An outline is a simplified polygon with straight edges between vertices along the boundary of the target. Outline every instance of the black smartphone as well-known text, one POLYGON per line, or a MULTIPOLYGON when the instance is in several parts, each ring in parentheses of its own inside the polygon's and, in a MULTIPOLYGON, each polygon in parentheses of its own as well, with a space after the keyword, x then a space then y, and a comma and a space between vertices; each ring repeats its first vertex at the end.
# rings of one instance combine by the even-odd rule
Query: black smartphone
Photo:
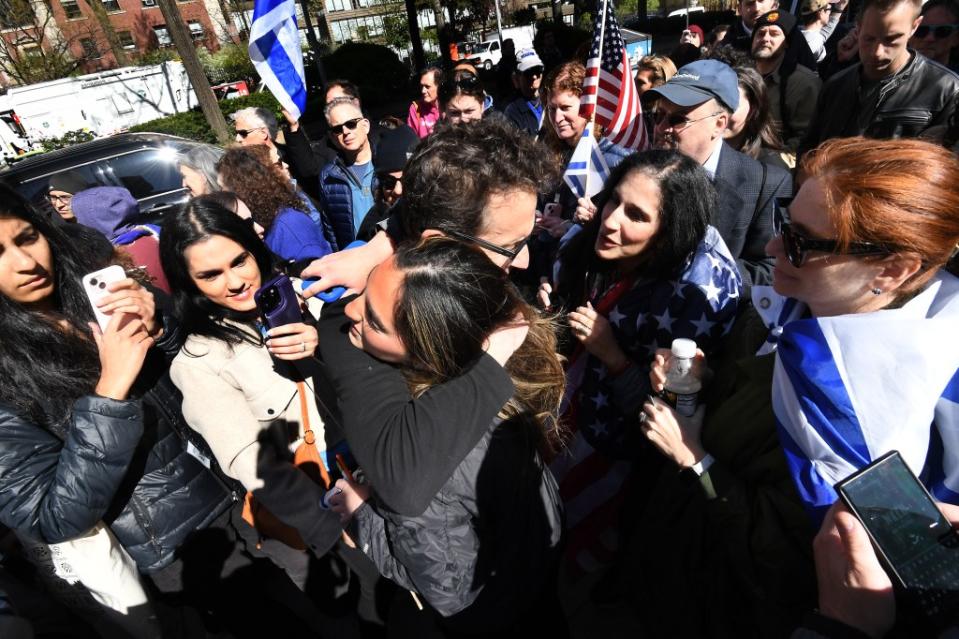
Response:
POLYGON ((289 324, 302 322, 302 315, 299 299, 294 290, 290 280, 285 274, 280 274, 263 284, 253 295, 267 329, 289 324))
POLYGON ((940 630, 959 619, 959 534, 941 512, 926 489, 905 463, 898 451, 891 451, 837 484, 836 488, 842 500, 863 524, 897 591, 897 599, 935 631, 940 630))

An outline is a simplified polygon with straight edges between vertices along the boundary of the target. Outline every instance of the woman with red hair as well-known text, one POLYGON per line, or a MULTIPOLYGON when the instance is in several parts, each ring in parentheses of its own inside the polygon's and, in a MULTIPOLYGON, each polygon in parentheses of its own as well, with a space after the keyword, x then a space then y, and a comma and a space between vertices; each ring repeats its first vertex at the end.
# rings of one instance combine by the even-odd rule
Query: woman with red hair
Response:
MULTIPOLYGON (((830 140, 802 159, 802 186, 791 202, 781 202, 776 212, 777 235, 765 247, 775 259, 773 286, 752 288, 753 307, 737 320, 714 376, 703 375, 702 407, 693 419, 683 418, 658 400, 646 404, 642 427, 650 441, 683 471, 663 474, 641 517, 639 548, 655 548, 638 557, 640 574, 655 575, 655 587, 641 592, 649 628, 668 627, 670 636, 786 636, 816 604, 811 541, 825 510, 836 500, 832 485, 890 450, 897 449, 938 500, 959 503, 959 422, 959 338, 959 280, 945 269, 959 244, 959 161, 942 147, 916 140, 870 140, 855 138, 830 140), (682 615, 677 607, 675 592, 683 592, 682 615)), ((651 375, 654 388, 663 388, 666 352, 660 353, 651 375)))

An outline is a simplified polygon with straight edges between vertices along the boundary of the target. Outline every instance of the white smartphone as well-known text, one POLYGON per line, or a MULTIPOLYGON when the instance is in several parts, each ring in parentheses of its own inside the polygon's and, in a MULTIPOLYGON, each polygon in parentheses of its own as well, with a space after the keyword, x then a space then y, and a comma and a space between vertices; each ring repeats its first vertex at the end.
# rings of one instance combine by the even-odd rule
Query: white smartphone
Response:
POLYGON ((110 284, 127 278, 124 268, 118 265, 112 265, 103 269, 88 274, 83 277, 83 286, 94 312, 101 331, 105 331, 111 316, 101 312, 97 305, 100 300, 111 293, 106 287, 110 284))

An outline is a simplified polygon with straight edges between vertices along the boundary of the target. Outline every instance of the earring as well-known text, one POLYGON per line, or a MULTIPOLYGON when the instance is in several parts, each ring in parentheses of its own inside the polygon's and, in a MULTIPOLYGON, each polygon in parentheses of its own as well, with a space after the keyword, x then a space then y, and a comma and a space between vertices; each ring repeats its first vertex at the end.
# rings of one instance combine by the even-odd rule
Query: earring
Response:
POLYGON ((871 291, 873 294, 877 296, 881 294, 882 292, 882 290, 880 288, 876 287, 874 288, 872 288, 871 291))

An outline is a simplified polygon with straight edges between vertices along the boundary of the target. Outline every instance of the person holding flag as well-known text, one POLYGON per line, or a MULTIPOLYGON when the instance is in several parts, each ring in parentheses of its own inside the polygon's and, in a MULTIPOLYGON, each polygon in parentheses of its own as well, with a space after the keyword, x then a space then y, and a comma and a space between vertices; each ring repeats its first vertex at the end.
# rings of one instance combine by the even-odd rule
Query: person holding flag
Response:
MULTIPOLYGON (((787 636, 816 605, 812 540, 824 514, 836 499, 833 485, 890 450, 898 450, 937 500, 959 504, 959 338, 959 279, 944 268, 959 252, 959 193, 953 188, 959 178, 959 161, 944 148, 922 141, 851 138, 829 141, 803 158, 801 173, 807 177, 794 199, 776 210, 776 234, 765 247, 775 260, 773 287, 752 287, 753 307, 739 317, 730 334, 726 354, 699 397, 706 403, 705 419, 684 419, 659 401, 646 404, 643 432, 682 472, 670 467, 660 475, 655 493, 638 517, 642 524, 633 547, 640 551, 631 572, 658 575, 651 588, 638 587, 650 636, 692 636, 787 636)), ((651 374, 654 390, 662 387, 665 352, 659 356, 651 374)))

